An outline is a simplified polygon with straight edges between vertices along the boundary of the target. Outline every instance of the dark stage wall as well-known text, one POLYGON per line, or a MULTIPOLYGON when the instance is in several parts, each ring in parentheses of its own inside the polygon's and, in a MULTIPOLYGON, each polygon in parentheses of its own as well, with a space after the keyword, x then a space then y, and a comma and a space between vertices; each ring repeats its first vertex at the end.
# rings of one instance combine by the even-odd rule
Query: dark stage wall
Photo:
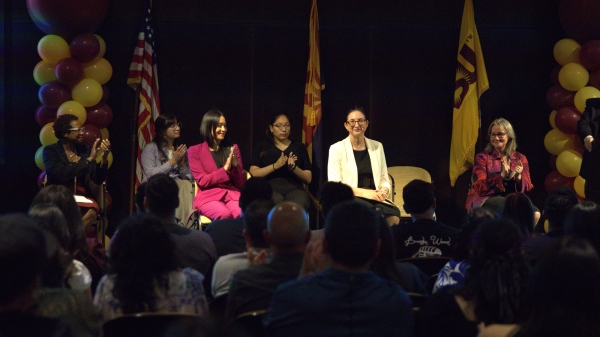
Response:
MULTIPOLYGON (((365 107, 370 124, 367 136, 384 143, 388 165, 411 165, 425 167, 433 176, 438 200, 438 220, 456 225, 464 213, 464 204, 470 175, 463 174, 453 189, 449 184, 448 167, 456 59, 463 1, 395 1, 321 0, 319 4, 322 74, 326 88, 323 92, 323 130, 325 154, 331 144, 347 136, 342 124, 347 110, 355 105, 365 107)), ((308 25, 310 1, 232 1, 154 0, 157 35, 156 42, 162 111, 176 114, 183 123, 182 140, 190 146, 198 142, 198 129, 203 112, 217 107, 226 113, 230 135, 239 144, 247 168, 252 150, 261 139, 270 116, 281 111, 288 115, 293 126, 292 138, 300 140, 305 75, 308 55, 308 25)), ((475 14, 491 87, 481 98, 483 133, 491 120, 503 116, 513 123, 518 136, 519 150, 528 156, 535 189, 530 195, 539 207, 545 198, 544 179, 550 171, 549 156, 543 145, 543 137, 549 129, 548 116, 551 110, 546 104, 545 95, 550 85, 550 73, 555 64, 552 53, 553 45, 564 36, 558 21, 558 0, 514 0, 508 1, 474 0, 475 14)), ((40 128, 34 120, 38 87, 31 74, 38 60, 36 44, 44 35, 30 20, 24 0, 4 0, 5 65, 6 165, 0 165, 2 197, 0 212, 26 211, 38 188, 36 182, 39 171, 34 162, 40 128)), ((142 13, 142 1, 112 0, 108 16, 96 33, 105 39, 107 46, 106 58, 113 66, 113 77, 108 83, 114 118, 109 128, 114 155, 108 186, 114 202, 109 221, 113 225, 129 213, 133 114, 135 99, 134 91, 126 85, 126 76, 142 13)))

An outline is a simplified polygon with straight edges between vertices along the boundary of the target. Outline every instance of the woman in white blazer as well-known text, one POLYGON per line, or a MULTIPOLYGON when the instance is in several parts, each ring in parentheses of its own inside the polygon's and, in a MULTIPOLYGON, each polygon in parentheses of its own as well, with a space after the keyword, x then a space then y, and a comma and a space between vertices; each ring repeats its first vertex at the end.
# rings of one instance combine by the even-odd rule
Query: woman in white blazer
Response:
POLYGON ((367 202, 384 213, 387 221, 390 225, 399 223, 400 212, 398 208, 392 204, 385 201, 391 190, 384 151, 381 143, 364 136, 369 124, 362 109, 355 108, 348 113, 344 125, 349 133, 348 137, 332 145, 329 150, 328 167, 328 181, 337 181, 350 185, 358 202, 367 202))

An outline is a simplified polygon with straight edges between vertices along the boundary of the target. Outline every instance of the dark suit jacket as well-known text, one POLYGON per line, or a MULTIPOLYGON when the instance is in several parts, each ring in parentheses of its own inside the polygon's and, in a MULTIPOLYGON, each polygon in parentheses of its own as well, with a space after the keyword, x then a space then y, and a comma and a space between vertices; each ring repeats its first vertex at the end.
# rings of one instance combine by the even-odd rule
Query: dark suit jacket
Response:
POLYGON ((600 167, 600 152, 599 148, 600 138, 598 138, 598 132, 600 120, 600 98, 591 98, 586 101, 586 108, 578 123, 578 134, 583 144, 585 137, 591 135, 594 139, 592 152, 585 150, 582 157, 583 158, 581 167, 580 174, 586 181, 595 186, 594 190, 600 190, 600 179, 597 178, 597 173, 594 172, 594 168, 600 167))

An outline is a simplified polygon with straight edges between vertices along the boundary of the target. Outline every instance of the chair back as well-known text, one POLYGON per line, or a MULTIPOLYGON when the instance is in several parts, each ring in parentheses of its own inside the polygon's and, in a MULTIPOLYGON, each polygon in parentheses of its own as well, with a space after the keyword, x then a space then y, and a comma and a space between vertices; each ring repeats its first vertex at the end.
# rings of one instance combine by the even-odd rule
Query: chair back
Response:
POLYGON ((236 327, 247 334, 250 337, 261 337, 266 336, 266 332, 264 327, 262 324, 262 318, 266 310, 260 310, 241 314, 234 319, 233 322, 236 327))
POLYGON ((431 177, 428 171, 422 168, 413 166, 393 166, 387 168, 392 186, 391 200, 400 210, 401 217, 406 218, 410 218, 410 214, 406 213, 403 207, 404 203, 402 196, 402 190, 409 182, 415 179, 419 179, 431 183, 432 181, 431 177))
POLYGON ((178 313, 154 312, 152 313, 141 313, 129 315, 125 315, 105 322, 102 327, 103 333, 103 337, 119 337, 123 336, 134 337, 162 337, 166 335, 168 331, 173 331, 178 326, 184 326, 194 324, 197 320, 202 320, 202 316, 197 315, 178 313))

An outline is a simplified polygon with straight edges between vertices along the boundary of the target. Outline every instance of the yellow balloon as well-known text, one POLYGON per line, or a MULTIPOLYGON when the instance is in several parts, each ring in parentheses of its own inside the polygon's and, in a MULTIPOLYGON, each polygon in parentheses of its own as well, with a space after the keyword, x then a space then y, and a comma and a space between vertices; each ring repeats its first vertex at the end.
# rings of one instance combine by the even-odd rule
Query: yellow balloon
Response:
POLYGON ((551 129, 547 134, 544 139, 544 144, 548 152, 554 155, 558 155, 564 151, 569 150, 574 148, 574 136, 566 134, 557 129, 551 129))
POLYGON ((585 198, 585 179, 579 175, 575 178, 574 183, 574 189, 578 196, 585 198))
POLYGON ((582 158, 581 154, 575 150, 565 150, 558 155, 556 163, 556 166, 559 173, 566 177, 572 178, 578 176, 580 171, 582 158))
POLYGON ((589 74, 588 70, 584 68, 581 64, 577 63, 569 63, 564 65, 559 72, 559 82, 564 89, 571 91, 576 91, 584 87, 588 84, 589 78, 589 74))
POLYGON ((39 56, 45 61, 51 64, 56 64, 62 59, 71 57, 69 44, 61 37, 57 35, 50 34, 41 38, 39 42, 37 48, 39 56))
POLYGON ((581 47, 579 43, 572 39, 566 38, 558 41, 555 45, 553 51, 554 57, 557 62, 561 65, 565 65, 572 62, 579 62, 579 54, 581 47))
POLYGON ((557 128, 555 122, 555 117, 557 113, 557 110, 553 110, 550 115, 549 118, 549 122, 552 128, 555 129, 557 128))
POLYGON ((36 151, 35 156, 35 162, 38 167, 41 171, 45 170, 45 167, 43 163, 42 153, 45 146, 43 145, 36 151))
POLYGON ((544 230, 546 234, 548 231, 549 223, 547 219, 544 221, 544 230))
POLYGON ((85 107, 90 107, 95 105, 99 103, 102 97, 103 92, 100 84, 96 80, 89 78, 84 78, 72 88, 72 99, 80 103, 85 107))
POLYGON ((52 81, 57 80, 56 75, 55 77, 54 71, 55 65, 49 63, 42 60, 35 66, 33 74, 34 79, 38 85, 42 85, 48 82, 52 81))
MULTIPOLYGON (((112 165, 113 161, 113 153, 111 152, 110 151, 107 157, 108 167, 109 169, 112 165)), ((102 161, 103 150, 101 149, 99 149, 96 156, 96 162, 99 163, 102 161)))
POLYGON ((576 109, 582 113, 583 113, 585 109, 587 99, 592 98, 599 98, 600 96, 600 90, 594 87, 590 86, 586 86, 577 91, 574 98, 574 102, 576 109))
POLYGON ((84 106, 80 103, 76 101, 71 100, 65 102, 60 105, 57 111, 57 117, 62 115, 67 114, 75 115, 82 126, 84 124, 87 118, 87 112, 84 106))
POLYGON ((97 81, 102 85, 108 82, 112 76, 113 72, 112 66, 110 64, 106 59, 102 58, 97 61, 96 63, 90 64, 84 68, 84 77, 93 79, 97 81))
POLYGON ((100 129, 100 130, 102 137, 103 141, 105 139, 109 139, 109 132, 107 128, 102 128, 104 129, 100 129))
POLYGON ((54 133, 53 126, 54 122, 51 122, 43 126, 40 132, 39 137, 41 144, 44 146, 56 143, 58 140, 54 133))

